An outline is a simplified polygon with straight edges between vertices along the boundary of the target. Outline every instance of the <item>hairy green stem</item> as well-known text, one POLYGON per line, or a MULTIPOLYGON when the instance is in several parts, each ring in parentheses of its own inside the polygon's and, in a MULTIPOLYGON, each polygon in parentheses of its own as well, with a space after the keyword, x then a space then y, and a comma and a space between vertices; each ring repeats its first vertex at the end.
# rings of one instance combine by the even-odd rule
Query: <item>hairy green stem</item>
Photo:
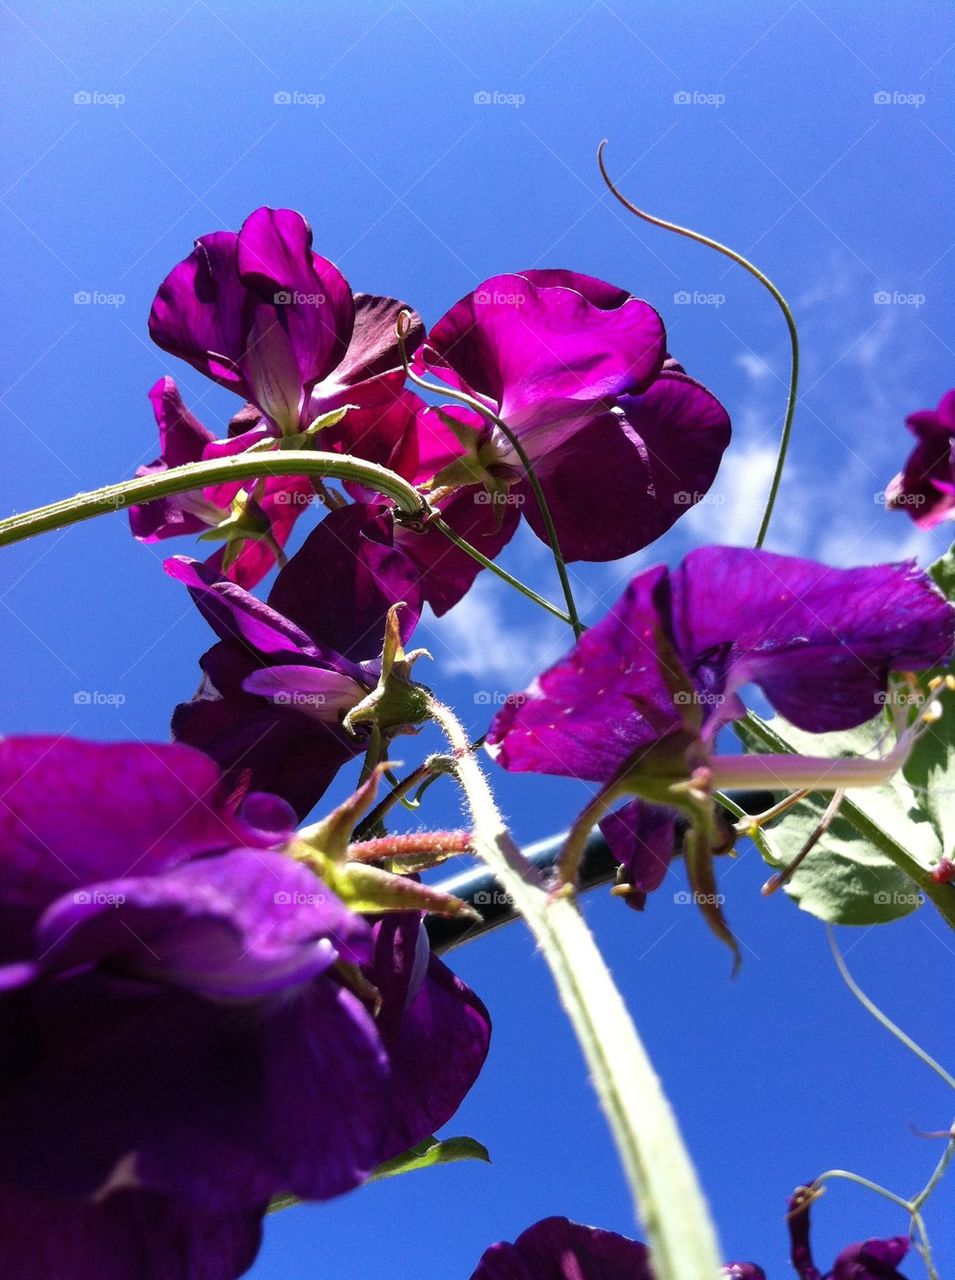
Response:
POLYGON ((758 550, 765 542, 781 482, 790 441, 792 425, 797 399, 800 358, 798 332, 791 310, 784 296, 774 283, 752 263, 737 251, 702 233, 650 214, 634 205, 615 186, 606 169, 603 154, 608 140, 604 139, 598 146, 598 163, 603 180, 616 199, 635 216, 655 226, 674 232, 715 250, 743 267, 770 293, 783 314, 789 334, 791 347, 791 369, 786 411, 773 475, 755 544, 758 550))
POLYGON ((277 450, 270 453, 249 453, 193 463, 109 485, 30 511, 9 516, 0 522, 0 546, 9 544, 110 512, 196 489, 266 476, 315 476, 358 482, 391 498, 405 515, 425 520, 430 513, 429 504, 413 485, 385 467, 341 454, 315 451, 277 450))
POLYGON ((716 1280, 720 1273, 720 1251, 702 1191, 670 1107, 629 1014, 571 894, 565 892, 551 897, 538 871, 523 856, 508 832, 462 726, 447 708, 433 700, 430 713, 448 737, 456 762, 456 771, 469 805, 475 850, 494 873, 529 926, 547 962, 582 1049, 610 1127, 653 1254, 654 1275, 660 1280, 716 1280))

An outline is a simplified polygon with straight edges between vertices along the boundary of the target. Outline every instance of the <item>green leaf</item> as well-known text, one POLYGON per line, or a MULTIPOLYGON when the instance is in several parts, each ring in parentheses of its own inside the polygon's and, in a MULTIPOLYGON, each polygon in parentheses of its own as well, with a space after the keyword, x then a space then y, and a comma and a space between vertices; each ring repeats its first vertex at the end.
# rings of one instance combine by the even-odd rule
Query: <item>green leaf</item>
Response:
MULTIPOLYGON (((467 1137, 455 1137, 441 1140, 431 1136, 402 1154, 383 1163, 374 1170, 366 1182, 372 1182, 440 1165, 472 1160, 490 1163, 490 1156, 486 1148, 474 1139, 467 1137)), ((269 1214, 305 1202, 293 1195, 283 1194, 273 1198, 268 1207, 269 1214)))
POLYGON ((370 1176, 369 1181, 375 1181, 444 1164, 473 1160, 490 1163, 490 1156, 486 1148, 474 1139, 467 1137, 456 1137, 440 1140, 432 1137, 416 1145, 401 1155, 383 1163, 370 1176))
MULTIPOLYGON (((918 808, 916 794, 903 775, 897 775, 887 786, 858 789, 844 800, 839 814, 786 886, 786 892, 805 910, 830 923, 865 925, 888 921, 911 913, 924 899, 910 872, 926 874, 939 857, 939 844, 933 828, 918 808), (910 870, 899 866, 902 859, 910 870)), ((779 717, 766 724, 752 716, 736 727, 748 750, 761 751, 787 749, 801 754, 834 757, 872 753, 887 727, 887 720, 881 716, 854 730, 840 733, 806 734, 779 717)), ((773 866, 784 867, 802 848, 825 813, 830 797, 814 794, 792 809, 779 823, 762 831, 761 850, 773 866)))

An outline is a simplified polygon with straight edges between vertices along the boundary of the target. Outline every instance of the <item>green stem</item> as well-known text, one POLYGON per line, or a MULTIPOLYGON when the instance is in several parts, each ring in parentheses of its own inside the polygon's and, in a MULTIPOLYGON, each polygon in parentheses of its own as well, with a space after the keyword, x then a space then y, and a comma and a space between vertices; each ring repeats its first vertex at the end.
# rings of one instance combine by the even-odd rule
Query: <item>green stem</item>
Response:
POLYGON ((839 949, 832 926, 827 924, 827 932, 830 948, 841 977, 852 994, 877 1021, 946 1083, 951 1088, 955 1091, 955 1078, 929 1054, 889 1018, 861 989, 852 976, 839 949))
POLYGON ((472 545, 455 533, 451 527, 439 516, 433 516, 429 523, 430 527, 436 528, 454 544, 464 551, 480 564, 537 604, 562 621, 574 625, 570 616, 491 560, 485 556, 472 545))
MULTIPOLYGON (((922 893, 931 900, 946 924, 955 931, 955 895, 949 885, 937 884, 932 880, 930 872, 918 864, 908 851, 862 811, 849 797, 844 797, 840 811, 842 818, 848 820, 855 829, 883 853, 916 884, 922 893)), ((797 755, 797 750, 772 728, 750 712, 734 725, 748 751, 751 747, 751 739, 756 741, 760 747, 775 753, 797 755)))
POLYGON ((707 1206, 669 1104, 619 992, 571 895, 563 893, 551 897, 539 873, 526 861, 509 834, 461 725, 447 708, 433 700, 430 712, 449 739, 456 761, 456 770, 470 809, 475 849, 500 881, 529 926, 545 958, 582 1049, 619 1152, 652 1253, 656 1280, 714 1280, 720 1273, 720 1253, 707 1206))
POLYGON ((860 1175, 845 1170, 833 1169, 825 1172, 814 1179, 812 1185, 814 1189, 830 1179, 839 1179, 849 1181, 875 1193, 879 1195, 905 1210, 910 1216, 914 1216, 915 1210, 913 1204, 904 1198, 874 1182, 860 1175))
POLYGON ((9 516, 0 522, 0 547, 99 515, 191 490, 265 476, 317 476, 358 482, 391 498, 405 515, 425 520, 430 512, 429 504, 411 484, 387 468, 346 455, 313 451, 278 450, 267 454, 254 453, 198 462, 106 486, 30 511, 9 516))
MULTIPOLYGON (((914 1197, 911 1202, 915 1209, 920 1209, 939 1183, 944 1175, 955 1154, 955 1137, 947 1143, 945 1150, 928 1182, 921 1192, 914 1197)), ((955 1131, 955 1124, 952 1129, 955 1131)))
POLYGON ((530 459, 519 439, 505 421, 479 400, 462 391, 441 385, 430 383, 418 376, 411 367, 404 345, 406 333, 406 313, 402 313, 396 326, 396 334, 406 377, 419 387, 442 397, 457 400, 479 414, 499 429, 511 445, 519 459, 531 486, 545 527, 567 608, 567 616, 564 620, 569 622, 577 640, 583 632, 565 563, 549 506, 530 459))
POLYGON ((792 312, 784 296, 773 282, 751 262, 735 250, 704 234, 650 214, 634 205, 618 190, 609 176, 604 163, 603 153, 607 143, 606 139, 599 144, 597 158, 603 180, 616 199, 634 215, 650 224, 682 235, 717 251, 743 267, 771 294, 783 314, 789 333, 791 348, 791 369, 786 411, 773 475, 755 544, 756 549, 762 548, 767 535, 781 481, 790 442, 792 424, 796 405, 800 358, 798 333, 792 312))

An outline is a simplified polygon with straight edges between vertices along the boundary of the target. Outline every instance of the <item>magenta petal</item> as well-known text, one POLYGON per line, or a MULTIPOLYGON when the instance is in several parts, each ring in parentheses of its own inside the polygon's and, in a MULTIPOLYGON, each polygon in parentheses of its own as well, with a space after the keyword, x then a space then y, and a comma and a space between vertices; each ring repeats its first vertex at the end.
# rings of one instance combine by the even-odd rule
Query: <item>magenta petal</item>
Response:
POLYGON ((557 287, 575 290, 594 306, 607 310, 614 310, 622 306, 632 296, 628 291, 591 276, 564 269, 528 269, 517 273, 540 289, 557 287))
POLYGON ((575 289, 566 287, 538 287, 523 275, 501 275, 488 280, 452 308, 430 332, 423 355, 437 372, 446 364, 478 394, 492 398, 511 427, 519 427, 543 406, 566 401, 594 402, 626 392, 640 391, 659 372, 665 353, 665 336, 661 318, 648 304, 629 296, 613 309, 596 306, 575 289))
MULTIPOLYGON (((401 375, 388 375, 345 392, 343 398, 356 407, 350 408, 341 422, 322 431, 318 440, 319 448, 349 454, 384 466, 411 480, 415 479, 418 466, 418 416, 425 406, 417 395, 403 388, 401 375)), ((360 502, 380 501, 380 496, 368 487, 349 481, 344 484, 353 498, 360 502)))
POLYGON ((679 723, 670 694, 660 676, 654 633, 658 594, 666 590, 667 571, 660 566, 636 577, 609 614, 582 635, 575 648, 536 680, 524 694, 515 694, 494 718, 486 740, 492 755, 507 769, 518 772, 531 771, 607 782, 641 743, 649 743, 679 723))
MULTIPOLYGON (((727 413, 711 393, 684 374, 664 372, 642 396, 621 396, 616 411, 602 414, 538 459, 536 469, 556 525, 562 553, 569 560, 606 561, 634 553, 658 538, 710 488, 731 436, 727 413)), ((547 542, 546 530, 529 481, 520 482, 524 513, 538 537, 547 542)))
POLYGON ((69 1200, 31 1196, 6 1187, 0 1190, 0 1231, 4 1257, 0 1274, 12 1278, 29 1276, 31 1280, 187 1280, 235 1280, 251 1266, 260 1246, 263 1209, 216 1212, 146 1189, 119 1190, 100 1200, 69 1200))
POLYGON ((242 391, 245 385, 239 366, 245 344, 247 291, 239 279, 236 268, 237 234, 224 231, 200 237, 192 254, 170 272, 158 290, 149 319, 150 336, 163 349, 187 361, 200 371, 233 390, 242 391))
MULTIPOLYGON (((309 387, 335 369, 346 353, 354 322, 354 305, 348 284, 335 266, 311 251, 312 231, 306 220, 294 210, 263 208, 257 210, 245 220, 237 238, 237 271, 243 285, 255 292, 264 304, 261 311, 261 331, 264 335, 270 327, 286 335, 293 365, 297 371, 299 390, 309 387)), ((246 361, 255 359, 254 342, 247 344, 246 361)))
POLYGON ((955 388, 943 396, 936 410, 925 410, 907 417, 907 426, 918 442, 906 463, 903 472, 889 484, 886 494, 887 506, 905 510, 919 527, 929 529, 946 519, 955 518, 955 388))
POLYGON ((494 1245, 485 1252, 470 1280, 653 1280, 648 1251, 645 1245, 611 1232, 575 1223, 565 1218, 553 1217, 538 1222, 521 1234, 513 1244, 503 1243, 494 1245))
POLYGON ((849 728, 875 716, 883 705, 888 671, 922 670, 943 663, 951 653, 954 611, 914 562, 849 569, 830 568, 810 561, 742 548, 703 547, 689 554, 672 576, 673 632, 688 671, 698 686, 720 698, 751 681, 760 685, 773 707, 799 727, 813 733, 849 728))

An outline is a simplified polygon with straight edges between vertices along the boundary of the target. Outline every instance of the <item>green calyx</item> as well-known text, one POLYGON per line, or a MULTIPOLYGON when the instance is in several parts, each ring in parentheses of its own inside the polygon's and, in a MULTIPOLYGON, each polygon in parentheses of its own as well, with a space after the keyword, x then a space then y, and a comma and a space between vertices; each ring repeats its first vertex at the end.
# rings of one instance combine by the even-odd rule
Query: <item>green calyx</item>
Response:
POLYGON ((388 613, 380 679, 374 689, 345 715, 343 725, 347 732, 354 734, 358 726, 369 725, 376 727, 383 737, 410 730, 430 718, 430 691, 411 680, 411 668, 419 658, 432 656, 423 648, 406 654, 403 649, 397 614, 402 605, 391 606, 388 613))

